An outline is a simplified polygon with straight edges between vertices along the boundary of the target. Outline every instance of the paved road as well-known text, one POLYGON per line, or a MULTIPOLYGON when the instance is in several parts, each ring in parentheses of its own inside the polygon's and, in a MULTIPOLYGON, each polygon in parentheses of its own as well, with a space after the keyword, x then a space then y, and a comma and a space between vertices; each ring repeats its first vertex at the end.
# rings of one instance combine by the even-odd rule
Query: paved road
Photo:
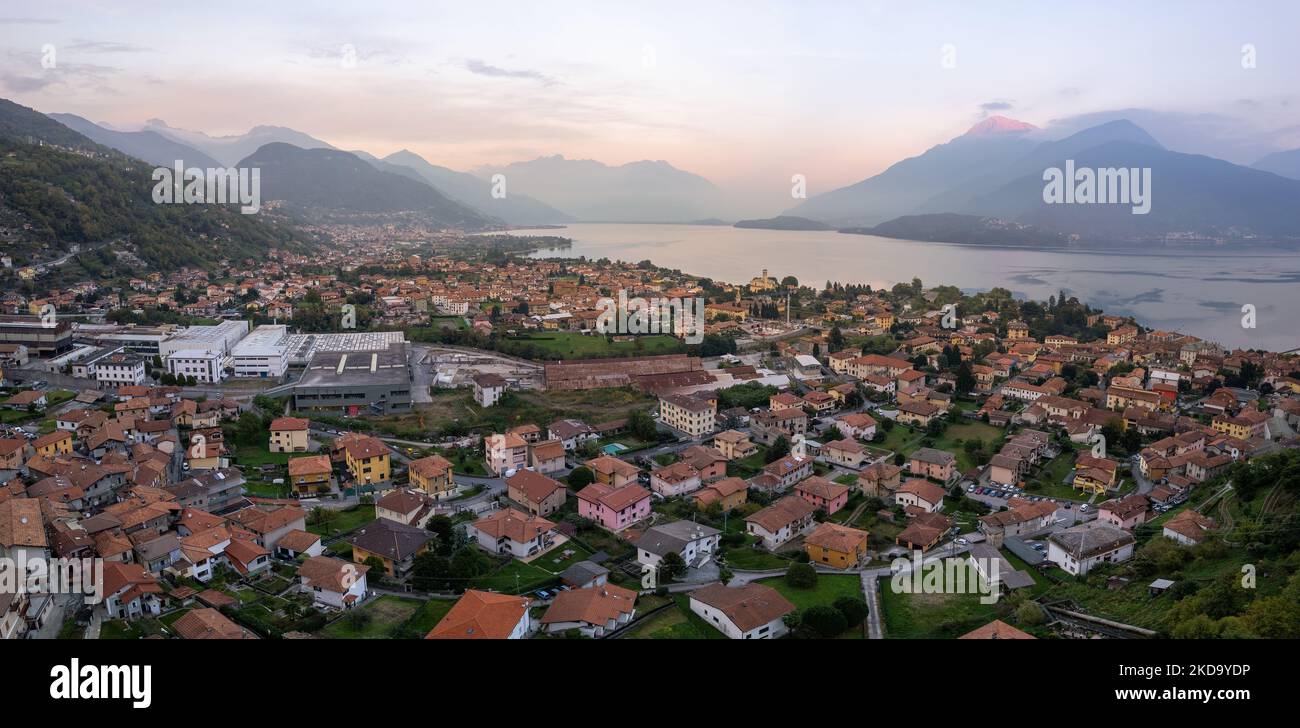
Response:
POLYGON ((883 639, 882 618, 880 611, 880 600, 878 592, 878 582, 876 576, 864 572, 860 574, 866 603, 868 607, 868 639, 883 639))

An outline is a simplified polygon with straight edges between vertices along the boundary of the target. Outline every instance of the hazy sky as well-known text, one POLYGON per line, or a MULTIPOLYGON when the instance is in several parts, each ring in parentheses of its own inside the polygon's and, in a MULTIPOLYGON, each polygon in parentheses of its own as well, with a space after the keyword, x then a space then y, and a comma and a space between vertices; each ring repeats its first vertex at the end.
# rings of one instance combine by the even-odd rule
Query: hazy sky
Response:
POLYGON ((657 158, 705 176, 763 210, 789 202, 790 175, 806 174, 810 195, 863 178, 955 135, 991 112, 1045 126, 1072 117, 1126 110, 1170 148, 1214 154, 1247 164, 1270 150, 1300 147, 1300 43, 1300 6, 1295 3, 1149 2, 860 3, 844 2, 455 2, 171 3, 7 0, 0 12, 0 95, 46 112, 70 112, 127 129, 153 118, 211 134, 240 133, 259 123, 290 126, 345 149, 362 149, 381 156, 406 147, 439 164, 462 169, 553 154, 617 163, 657 158), (1255 46, 1256 68, 1242 68, 1242 46, 1255 46), (41 67, 43 45, 54 45, 56 68, 41 67), (357 50, 355 68, 342 63, 347 45, 357 50), (955 49, 955 67, 942 64, 948 43, 955 49))

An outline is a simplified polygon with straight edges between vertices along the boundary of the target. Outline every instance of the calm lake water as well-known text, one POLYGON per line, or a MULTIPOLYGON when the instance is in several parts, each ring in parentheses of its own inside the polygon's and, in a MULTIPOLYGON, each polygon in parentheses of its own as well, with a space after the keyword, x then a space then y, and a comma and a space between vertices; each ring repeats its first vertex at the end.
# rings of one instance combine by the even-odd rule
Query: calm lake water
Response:
MULTIPOLYGON (((1259 250, 1229 253, 1219 249, 1162 248, 1153 250, 1105 251, 1033 250, 909 241, 829 232, 797 232, 742 229, 725 226, 583 223, 544 232, 574 239, 571 249, 539 251, 537 257, 587 257, 636 262, 648 259, 657 265, 733 283, 747 281, 765 268, 778 279, 791 274, 804 284, 820 288, 827 280, 887 287, 919 276, 926 286, 947 284, 973 293, 1001 286, 1021 297, 1043 300, 1061 290, 1109 313, 1134 316, 1146 326, 1189 333, 1235 347, 1289 350, 1300 347, 1300 252, 1259 250), (1242 305, 1255 305, 1257 328, 1242 328, 1242 305)), ((537 234, 520 229, 515 234, 537 234)))

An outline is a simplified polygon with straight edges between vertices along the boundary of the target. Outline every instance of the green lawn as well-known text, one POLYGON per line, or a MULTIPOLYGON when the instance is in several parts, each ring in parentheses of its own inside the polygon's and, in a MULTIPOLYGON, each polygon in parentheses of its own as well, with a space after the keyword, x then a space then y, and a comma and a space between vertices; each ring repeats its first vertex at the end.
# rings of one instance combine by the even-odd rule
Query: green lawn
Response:
POLYGON ((610 342, 606 337, 598 335, 586 335, 576 332, 542 332, 501 340, 501 351, 520 355, 528 353, 529 349, 543 359, 562 359, 623 356, 636 356, 675 353, 683 350, 683 344, 673 336, 661 335, 639 336, 630 341, 610 342))
POLYGON ((473 588, 504 593, 521 594, 546 586, 556 581, 556 575, 533 564, 528 564, 516 559, 509 562, 493 573, 475 579, 470 583, 473 588))
POLYGON ((773 553, 761 547, 752 546, 758 541, 753 537, 747 536, 745 545, 737 547, 725 547, 723 553, 728 566, 733 569, 750 570, 761 570, 781 568, 786 568, 791 562, 789 558, 778 553, 773 553))
POLYGON ((292 457, 293 453, 277 453, 269 452, 265 446, 259 445, 242 445, 235 449, 236 462, 242 467, 256 467, 267 464, 284 465, 292 457))
POLYGON ((626 633, 625 637, 632 639, 726 639, 725 635, 718 631, 689 609, 689 598, 685 595, 675 595, 674 600, 676 607, 667 609, 641 621, 626 633))
POLYGON ((450 610, 455 604, 454 600, 429 599, 409 618, 406 624, 415 632, 421 635, 427 634, 450 610))
POLYGON ((384 595, 359 608, 359 613, 367 617, 361 625, 356 625, 351 614, 345 614, 325 628, 322 633, 326 637, 342 639, 379 639, 388 638, 392 629, 405 623, 417 614, 425 606, 420 600, 384 595))
POLYGON ((879 583, 885 634, 886 638, 932 638, 949 639, 957 637, 999 617, 998 604, 981 604, 981 595, 977 593, 957 594, 915 594, 894 592, 890 579, 881 579, 879 583))
POLYGON ((349 532, 375 519, 374 505, 358 505, 342 511, 333 511, 335 517, 326 523, 309 524, 307 530, 312 533, 324 536, 349 532))
MULTIPOLYGON (((864 598, 860 577, 856 574, 833 575, 827 574, 818 574, 817 584, 811 589, 803 589, 790 585, 784 576, 761 580, 757 582, 774 588, 801 611, 814 606, 832 606, 835 600, 843 597, 864 598)), ((864 635, 860 625, 854 625, 844 633, 846 637, 862 638, 864 635)))

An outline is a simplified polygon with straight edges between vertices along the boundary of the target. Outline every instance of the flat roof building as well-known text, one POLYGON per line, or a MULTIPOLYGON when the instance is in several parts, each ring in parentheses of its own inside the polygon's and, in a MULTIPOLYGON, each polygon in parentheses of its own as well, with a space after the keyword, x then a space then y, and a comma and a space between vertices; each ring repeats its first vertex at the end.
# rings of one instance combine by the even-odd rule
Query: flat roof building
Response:
POLYGON ((294 408, 298 410, 327 409, 345 410, 350 415, 362 413, 368 409, 378 413, 408 411, 411 406, 411 377, 407 359, 407 346, 405 342, 395 342, 380 350, 344 352, 319 352, 313 356, 301 378, 291 386, 294 398, 294 408))

